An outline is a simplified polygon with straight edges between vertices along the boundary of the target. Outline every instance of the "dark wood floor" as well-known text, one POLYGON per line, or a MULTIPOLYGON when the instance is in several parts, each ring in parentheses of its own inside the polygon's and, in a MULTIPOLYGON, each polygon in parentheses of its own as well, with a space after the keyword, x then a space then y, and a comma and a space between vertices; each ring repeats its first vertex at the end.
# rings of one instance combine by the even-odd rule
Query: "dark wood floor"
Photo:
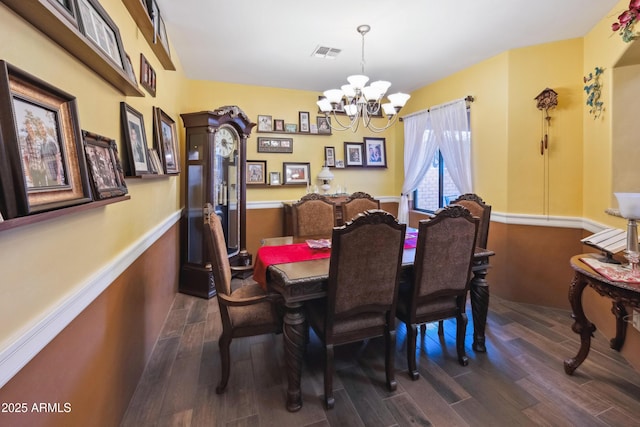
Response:
POLYGON ((389 393, 384 385, 383 341, 377 339, 336 348, 335 409, 327 411, 323 408, 322 352, 316 337, 312 335, 301 380, 305 406, 295 414, 285 410, 286 378, 284 370, 282 334, 233 340, 231 349, 233 364, 227 393, 217 396, 215 389, 220 373, 217 340, 221 327, 216 299, 205 300, 178 293, 150 360, 122 422, 122 426, 403 426, 522 426, 533 425, 556 426, 640 426, 640 375, 616 352, 610 349, 604 337, 597 332, 588 358, 572 377, 564 374, 562 361, 578 352, 578 336, 571 331, 570 312, 514 303, 492 297, 487 328, 487 354, 475 353, 471 348, 472 327, 471 315, 467 335, 468 367, 459 366, 455 357, 455 321, 445 321, 445 339, 440 342, 435 324, 428 326, 426 337, 419 336, 419 381, 411 381, 406 372, 406 330, 403 324, 398 325, 396 364, 397 391, 389 393))

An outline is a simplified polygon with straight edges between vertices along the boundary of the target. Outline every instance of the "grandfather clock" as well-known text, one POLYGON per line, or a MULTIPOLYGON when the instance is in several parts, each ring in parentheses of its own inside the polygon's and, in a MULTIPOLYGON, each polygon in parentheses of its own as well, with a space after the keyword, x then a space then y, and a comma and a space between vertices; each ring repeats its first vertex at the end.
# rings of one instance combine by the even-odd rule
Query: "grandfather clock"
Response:
POLYGON ((224 231, 228 254, 232 263, 236 262, 242 250, 245 255, 246 197, 245 167, 246 161, 246 141, 254 126, 243 111, 236 106, 224 106, 215 110, 181 114, 186 131, 186 173, 184 173, 185 187, 185 208, 182 219, 181 230, 181 269, 179 291, 188 294, 204 298, 210 298, 216 295, 206 243, 203 234, 204 206, 210 203, 213 207, 213 213, 220 217, 224 231))

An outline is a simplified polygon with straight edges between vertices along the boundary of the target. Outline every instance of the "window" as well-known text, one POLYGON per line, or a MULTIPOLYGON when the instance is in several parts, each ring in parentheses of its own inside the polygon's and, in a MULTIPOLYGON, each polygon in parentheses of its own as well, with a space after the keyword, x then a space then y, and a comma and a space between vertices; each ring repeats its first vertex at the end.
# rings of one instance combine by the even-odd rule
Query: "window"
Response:
POLYGON ((440 150, 437 150, 433 158, 430 166, 418 187, 414 192, 413 197, 415 210, 430 212, 434 212, 440 208, 447 206, 450 201, 455 199, 460 193, 453 181, 447 169, 440 150))

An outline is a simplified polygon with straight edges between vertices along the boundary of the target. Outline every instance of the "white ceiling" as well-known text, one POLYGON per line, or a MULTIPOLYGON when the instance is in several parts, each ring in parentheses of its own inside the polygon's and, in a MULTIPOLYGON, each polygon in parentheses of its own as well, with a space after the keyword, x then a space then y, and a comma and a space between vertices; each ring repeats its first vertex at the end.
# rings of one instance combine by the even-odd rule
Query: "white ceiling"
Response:
POLYGON ((618 0, 342 0, 319 0, 313 2, 302 0, 157 0, 173 47, 172 55, 177 55, 188 78, 281 88, 320 91, 345 84, 347 75, 361 73, 361 37, 355 28, 362 23, 372 26, 365 39, 365 73, 373 80, 387 80, 393 82, 389 93, 397 91, 409 92, 509 49, 584 36, 599 20, 608 15, 613 23, 621 11, 609 12, 618 0), (343 49, 335 60, 314 58, 310 54, 319 45, 343 49))

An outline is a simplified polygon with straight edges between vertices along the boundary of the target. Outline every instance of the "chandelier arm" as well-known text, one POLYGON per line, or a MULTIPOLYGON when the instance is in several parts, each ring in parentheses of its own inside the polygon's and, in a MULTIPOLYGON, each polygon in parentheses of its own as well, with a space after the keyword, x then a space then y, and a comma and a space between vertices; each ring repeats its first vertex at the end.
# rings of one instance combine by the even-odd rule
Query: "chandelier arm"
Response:
MULTIPOLYGON (((325 113, 325 117, 328 119, 328 123, 331 129, 339 131, 350 130, 354 130, 353 127, 354 124, 352 120, 349 125, 345 125, 339 120, 335 111, 330 112, 332 113, 325 113)), ((357 124, 357 119, 356 122, 357 124)), ((356 128, 357 130, 357 125, 356 128)))

